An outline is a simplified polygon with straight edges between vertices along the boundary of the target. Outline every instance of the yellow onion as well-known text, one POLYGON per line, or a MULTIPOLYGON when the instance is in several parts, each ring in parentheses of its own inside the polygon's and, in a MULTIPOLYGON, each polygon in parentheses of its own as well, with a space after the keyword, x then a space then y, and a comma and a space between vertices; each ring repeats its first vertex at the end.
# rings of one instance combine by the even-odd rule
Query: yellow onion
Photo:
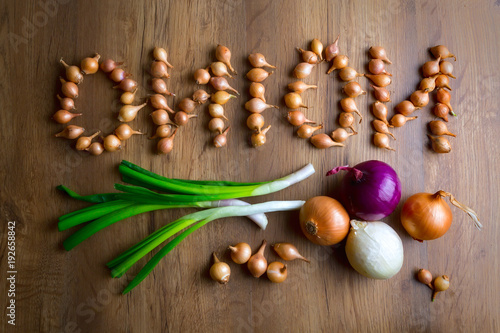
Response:
POLYGON ((300 210, 299 218, 302 231, 307 238, 312 242, 316 244, 330 246, 338 243, 346 237, 349 231, 349 215, 342 205, 336 200, 332 198, 324 196, 319 196, 308 199, 300 210))
POLYGON ((453 195, 447 192, 441 190, 433 194, 427 193, 417 193, 408 198, 404 204, 401 213, 401 222, 406 231, 415 239, 421 242, 425 240, 429 240, 436 239, 444 235, 450 227, 452 222, 452 213, 449 205, 445 202, 444 198, 449 197, 452 204, 468 214, 473 220, 476 227, 481 230, 482 225, 479 221, 477 214, 470 208, 462 204, 455 199, 453 195))

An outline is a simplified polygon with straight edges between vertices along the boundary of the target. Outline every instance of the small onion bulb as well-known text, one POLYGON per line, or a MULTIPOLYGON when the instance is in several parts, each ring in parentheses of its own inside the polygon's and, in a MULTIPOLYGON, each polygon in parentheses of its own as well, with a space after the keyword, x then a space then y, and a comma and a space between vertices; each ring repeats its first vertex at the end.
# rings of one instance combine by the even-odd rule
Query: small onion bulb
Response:
POLYGON ((276 283, 280 283, 286 280, 287 276, 287 266, 284 264, 280 262, 274 262, 270 263, 267 269, 267 275, 270 281, 276 283))
POLYGON ((211 266, 210 271, 210 275, 213 280, 216 281, 221 284, 226 284, 229 280, 231 272, 230 268, 228 264, 220 261, 215 254, 214 252, 213 254, 214 264, 211 266))
POLYGON ((231 258, 234 262, 238 264, 242 264, 246 263, 250 259, 252 252, 250 245, 246 243, 242 242, 239 243, 233 246, 229 246, 228 248, 231 252, 231 258))

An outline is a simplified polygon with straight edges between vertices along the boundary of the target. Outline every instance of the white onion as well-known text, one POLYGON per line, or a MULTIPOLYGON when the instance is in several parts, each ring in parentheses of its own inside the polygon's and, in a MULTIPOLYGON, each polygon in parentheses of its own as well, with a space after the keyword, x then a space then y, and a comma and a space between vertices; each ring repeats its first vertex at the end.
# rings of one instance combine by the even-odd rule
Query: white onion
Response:
POLYGON ((396 232, 389 226, 382 222, 366 222, 351 220, 351 229, 348 235, 345 250, 349 261, 352 267, 359 273, 367 277, 377 279, 389 279, 400 271, 404 258, 402 241, 396 232))

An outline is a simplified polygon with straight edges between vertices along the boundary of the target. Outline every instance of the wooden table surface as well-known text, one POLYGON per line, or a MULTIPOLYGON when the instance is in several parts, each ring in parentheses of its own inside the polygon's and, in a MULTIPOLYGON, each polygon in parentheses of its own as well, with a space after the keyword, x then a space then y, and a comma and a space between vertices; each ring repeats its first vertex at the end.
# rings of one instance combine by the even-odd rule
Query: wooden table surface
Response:
MULTIPOLYGON (((4 1, 0 4, 1 24, 0 65, 0 174, 1 178, 0 205, 1 216, 0 277, 1 331, 15 332, 239 332, 373 331, 378 332, 500 332, 499 227, 494 207, 499 205, 499 120, 498 113, 500 82, 500 5, 498 1, 202 1, 31 1, 4 1), (55 187, 61 183, 83 194, 113 191, 113 183, 121 181, 116 167, 123 158, 158 173, 177 178, 259 181, 281 177, 311 162, 318 171, 312 177, 286 190, 249 201, 285 200, 335 194, 341 176, 325 178, 326 171, 336 166, 376 159, 389 163, 398 173, 403 184, 402 201, 394 213, 384 220, 396 230, 404 243, 405 259, 401 271, 392 279, 381 281, 368 279, 355 272, 346 261, 344 246, 322 247, 310 243, 300 232, 297 213, 271 213, 269 226, 264 232, 244 218, 227 218, 205 226, 174 249, 142 284, 126 296, 120 294, 125 284, 137 274, 144 260, 121 279, 112 279, 104 264, 153 231, 192 210, 161 211, 136 216, 107 228, 68 253, 61 248, 62 241, 73 232, 57 232, 57 217, 87 205, 60 194, 55 187), (230 82, 242 95, 225 106, 231 128, 225 149, 211 147, 206 104, 195 111, 200 116, 179 131, 172 154, 156 156, 153 142, 145 136, 129 139, 124 150, 95 157, 73 150, 68 140, 53 138, 62 127, 49 119, 57 108, 58 76, 63 74, 60 57, 73 64, 98 51, 103 57, 125 61, 126 68, 140 84, 138 103, 150 93, 148 70, 154 45, 166 47, 174 68, 167 86, 178 95, 167 99, 172 107, 198 89, 192 78, 193 71, 212 63, 217 43, 230 47, 233 64, 240 74, 230 82), (438 155, 429 149, 425 126, 433 117, 429 106, 417 112, 419 118, 394 131, 398 141, 390 141, 396 152, 379 149, 371 145, 371 94, 355 99, 365 119, 358 127, 360 134, 349 139, 346 147, 319 150, 294 135, 294 129, 284 120, 286 84, 292 82, 291 71, 300 60, 295 47, 307 48, 314 37, 329 45, 340 32, 340 52, 349 56, 351 67, 366 73, 369 57, 366 50, 373 45, 384 45, 393 64, 387 68, 393 74, 391 110, 415 90, 421 78, 419 67, 431 58, 428 47, 444 43, 457 57, 451 102, 458 115, 447 124, 458 137, 450 139, 454 151, 438 155), (264 238, 270 243, 286 240, 296 245, 313 263, 289 262, 289 279, 280 285, 251 277, 246 268, 231 264, 232 278, 226 287, 213 282, 208 275, 213 250, 229 262, 226 246, 245 240, 256 250, 264 238), (453 207, 454 222, 445 237, 422 244, 411 239, 398 220, 403 201, 416 192, 435 192, 441 188, 476 210, 485 226, 482 232, 475 229, 469 217, 453 207), (249 83, 243 76, 250 68, 247 57, 252 52, 261 52, 279 69, 265 81, 267 101, 282 108, 264 112, 266 123, 272 124, 267 144, 257 149, 249 147, 245 105, 249 83), (451 277, 451 288, 431 304, 429 290, 413 278, 417 269, 422 267, 451 277), (15 298, 8 297, 7 221, 16 221, 15 298), (9 325, 6 308, 12 298, 16 303, 16 327, 9 325)), ((84 79, 76 105, 84 115, 73 121, 91 133, 98 129, 109 134, 117 125, 118 93, 102 73, 84 79)), ((334 130, 343 85, 335 75, 325 75, 328 66, 322 63, 305 81, 320 88, 303 94, 305 103, 311 107, 306 116, 324 123, 326 131, 334 130)), ((153 126, 147 114, 153 110, 148 106, 131 125, 152 135, 153 126)), ((267 260, 277 260, 277 255, 266 249, 267 260)), ((370 90, 366 78, 358 78, 361 85, 370 90)))

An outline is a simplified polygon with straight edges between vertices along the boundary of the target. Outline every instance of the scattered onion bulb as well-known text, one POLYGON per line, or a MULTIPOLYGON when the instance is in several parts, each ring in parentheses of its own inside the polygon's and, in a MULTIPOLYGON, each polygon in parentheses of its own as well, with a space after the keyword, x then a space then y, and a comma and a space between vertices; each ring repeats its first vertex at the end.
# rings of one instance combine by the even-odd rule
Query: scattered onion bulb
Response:
POLYGON ((351 67, 345 67, 340 70, 339 75, 340 79, 345 82, 354 80, 356 77, 360 77, 365 76, 365 74, 357 73, 356 70, 351 67))
POLYGON ((428 92, 420 90, 416 90, 418 91, 413 92, 410 97, 410 101, 414 104, 415 107, 421 108, 426 106, 429 102, 429 96, 428 92))
POLYGON ((79 67, 77 66, 71 65, 73 66, 68 65, 61 57, 60 62, 66 69, 66 76, 68 80, 68 81, 72 82, 76 84, 79 84, 83 82, 83 75, 79 67))
POLYGON ((374 90, 374 96, 376 100, 386 103, 387 102, 391 102, 390 95, 389 91, 386 88, 374 86, 375 85, 370 85, 374 90))
POLYGON ((306 118, 304 114, 300 111, 289 111, 287 114, 287 119, 290 124, 294 126, 300 126, 305 123, 315 123, 315 121, 310 120, 306 118))
POLYGON ((220 148, 225 146, 227 143, 227 134, 230 128, 230 126, 229 125, 222 133, 217 135, 213 140, 213 143, 216 148, 220 148))
POLYGON ((192 97, 193 101, 198 103, 201 104, 205 103, 206 102, 210 99, 210 94, 208 94, 205 90, 201 89, 198 90, 194 92, 192 97))
POLYGON ((173 133, 170 137, 162 138, 162 139, 158 141, 157 146, 158 154, 167 154, 171 152, 173 148, 174 140, 175 136, 177 132, 177 128, 176 128, 173 133))
POLYGON ((266 60, 264 56, 260 53, 255 53, 249 55, 248 59, 250 63, 253 67, 259 68, 263 67, 276 68, 275 66, 269 64, 266 60))
POLYGON ((317 85, 308 85, 301 81, 298 81, 288 84, 288 89, 293 92, 300 94, 305 91, 309 89, 316 89, 318 88, 317 85))
POLYGON ((172 133, 172 126, 170 125, 161 125, 157 127, 155 133, 150 139, 161 138, 165 138, 171 135, 172 133))
POLYGON ((80 113, 72 113, 66 110, 62 109, 60 110, 58 110, 52 117, 52 119, 58 123, 63 124, 65 124, 72 120, 74 118, 83 115, 80 113))
POLYGON ((450 227, 452 222, 452 212, 449 206, 443 198, 449 197, 452 204, 468 214, 473 221, 476 227, 481 231, 482 225, 479 221, 477 214, 470 208, 458 202, 452 194, 441 190, 433 194, 429 193, 417 193, 408 198, 404 204, 401 213, 401 223, 410 236, 416 240, 420 241, 436 239, 444 235, 450 227))
POLYGON ((162 109, 158 109, 151 113, 150 114, 151 117, 154 124, 158 125, 173 124, 175 124, 170 121, 170 118, 168 112, 162 109))
POLYGON ((134 80, 129 78, 125 78, 117 85, 112 88, 116 89, 120 89, 126 92, 132 92, 136 90, 137 88, 137 82, 134 80))
POLYGON ((150 97, 150 102, 154 109, 163 109, 168 111, 169 112, 174 113, 174 111, 169 107, 166 99, 163 95, 159 94, 155 94, 151 96, 150 97))
POLYGON ((170 96, 177 96, 173 93, 172 93, 167 89, 166 84, 164 80, 160 78, 153 78, 151 82, 153 91, 158 94, 164 94, 170 96))
POLYGON ((267 104, 260 99, 258 98, 252 98, 252 99, 246 102, 245 105, 245 109, 253 113, 261 113, 267 109, 272 108, 280 109, 278 108, 280 107, 273 105, 271 105, 267 104))
POLYGON ((288 93, 284 96, 284 100, 287 107, 291 109, 304 108, 308 109, 307 108, 309 107, 304 104, 303 104, 301 95, 297 93, 291 92, 292 93, 288 93))
POLYGON ((345 249, 348 260, 352 267, 359 273, 369 278, 378 279, 389 279, 398 273, 402 267, 404 256, 403 245, 401 240, 397 233, 388 224, 381 222, 366 222, 351 220, 351 230, 347 238, 345 249))
POLYGON ((162 61, 153 61, 151 65, 151 67, 150 72, 153 77, 157 78, 161 78, 165 77, 166 78, 170 78, 170 74, 168 74, 168 67, 166 63, 162 61))
POLYGON ((301 62, 303 63, 299 63, 294 69, 293 72, 293 76, 296 78, 301 79, 306 77, 310 75, 312 70, 315 65, 305 62, 301 62))
POLYGON ((174 122, 179 126, 183 126, 187 124, 190 118, 197 117, 199 116, 195 114, 187 114, 187 113, 183 111, 179 111, 175 113, 174 118, 174 122))
POLYGON ((316 131, 323 128, 323 125, 321 124, 317 126, 311 126, 307 124, 302 124, 297 131, 297 135, 301 138, 305 139, 309 139, 314 133, 316 131))
POLYGON ((456 62, 456 58, 455 55, 451 54, 447 47, 443 45, 438 45, 431 48, 430 47, 430 52, 432 53, 435 58, 439 58, 443 59, 453 57, 456 62))
POLYGON ((56 134, 55 133, 55 137, 60 137, 68 139, 75 139, 81 135, 85 130, 85 129, 79 126, 73 125, 68 125, 68 126, 64 128, 64 130, 56 134))
POLYGON ((287 276, 287 266, 284 264, 280 262, 271 262, 267 268, 267 273, 268 279, 272 282, 276 283, 280 283, 286 280, 287 276))
POLYGON ((208 126, 209 131, 213 132, 217 132, 221 135, 224 128, 224 121, 220 118, 213 118, 209 121, 208 126))
POLYGON ((196 84, 207 84, 209 81, 211 77, 209 72, 207 67, 207 69, 197 69, 194 74, 194 78, 196 82, 196 84))
POLYGON ((422 79, 419 86, 419 90, 421 90, 425 92, 431 92, 435 89, 436 85, 436 79, 438 76, 439 75, 435 75, 435 76, 427 78, 422 79))
POLYGON ((452 74, 453 70, 453 66, 450 62, 446 61, 441 61, 440 66, 439 64, 440 72, 440 73, 448 76, 455 79, 457 78, 452 74))
POLYGON ((274 73, 275 72, 269 72, 261 68, 254 68, 249 71, 248 71, 246 75, 247 79, 253 82, 261 82, 274 73))
POLYGON ((64 98, 58 95, 57 96, 58 100, 60 101, 60 105, 63 110, 67 110, 67 111, 76 109, 75 107, 74 100, 68 97, 64 97, 64 98))
MULTIPOLYGON (((327 74, 329 74, 335 70, 339 69, 343 69, 347 67, 348 66, 349 58, 345 55, 341 55, 339 54, 333 58, 332 64, 328 71, 327 70, 327 74)), ((347 75, 347 73, 343 74, 346 75, 347 75)))
POLYGON ((144 103, 142 104, 137 106, 131 105, 126 105, 122 106, 119 112, 118 119, 119 121, 124 122, 129 122, 135 119, 137 115, 137 113, 148 103, 144 103))
POLYGON ((297 49, 301 54, 303 61, 310 64, 317 64, 318 62, 318 58, 317 54, 312 51, 305 50, 301 48, 297 48, 297 49))
POLYGON ((447 275, 441 275, 443 276, 439 276, 434 280, 433 285, 434 288, 433 289, 432 301, 434 301, 436 296, 438 292, 446 291, 449 287, 450 283, 449 278, 447 275))
POLYGON ((366 94, 366 91, 363 90, 361 86, 358 82, 348 82, 343 88, 343 92, 349 97, 353 98, 366 94))
POLYGON ((389 140, 388 136, 382 133, 376 132, 373 137, 373 142, 376 147, 383 148, 388 150, 395 151, 395 149, 391 148, 389 145, 389 140))
POLYGON ((385 87, 391 84, 392 81, 389 75, 385 74, 380 74, 376 75, 370 74, 365 74, 365 76, 373 82, 376 86, 381 87, 385 87))
POLYGON ((114 132, 117 137, 121 140, 123 141, 129 139, 132 135, 136 134, 140 135, 144 134, 139 131, 136 131, 132 129, 129 125, 125 124, 121 124, 116 128, 114 132))
POLYGON ((420 107, 415 107, 413 103, 412 102, 408 100, 404 100, 396 105, 395 110, 397 112, 403 115, 407 116, 411 114, 416 110, 420 109, 420 107))
POLYGON ((343 142, 347 140, 350 136, 358 134, 355 132, 350 133, 348 132, 343 128, 338 128, 332 132, 331 135, 330 135, 335 142, 343 142))
POLYGON ((189 98, 183 98, 178 105, 178 108, 187 113, 189 113, 193 112, 198 104, 193 100, 189 98))
POLYGON ((246 243, 242 242, 239 243, 233 246, 229 246, 228 248, 231 252, 231 259, 237 264, 243 264, 247 262, 250 258, 252 253, 250 245, 246 243))
POLYGON ((431 145, 433 150, 437 153, 447 153, 451 152, 452 148, 450 142, 444 137, 440 136, 434 137, 430 135, 428 135, 428 136, 431 141, 431 145))
POLYGON ((333 141, 331 137, 326 134, 322 133, 321 134, 317 134, 311 137, 311 144, 313 144, 316 148, 320 149, 324 149, 336 146, 337 147, 344 147, 344 144, 333 141))
POLYGON ((335 199, 325 196, 317 196, 307 200, 300 210, 299 218, 301 229, 305 236, 312 242, 319 245, 330 246, 341 242, 347 235, 349 231, 349 215, 342 205, 335 199))
POLYGON ((168 61, 167 53, 165 49, 159 47, 155 47, 153 51, 153 56, 155 60, 160 61, 166 64, 169 68, 173 68, 173 67, 168 61))
POLYGON ((419 269, 417 273, 417 277, 419 281, 420 282, 426 285, 432 290, 434 289, 431 283, 433 278, 431 272, 425 269, 419 269))
POLYGON ((375 117, 385 123, 389 126, 389 122, 387 120, 388 111, 387 106, 379 101, 375 101, 373 105, 372 106, 372 112, 375 117))
POLYGON ((251 143, 253 147, 257 147, 261 146, 265 144, 267 140, 266 135, 269 130, 270 130, 271 126, 270 124, 269 126, 263 129, 257 133, 253 133, 251 136, 251 143))
POLYGON ((213 77, 210 79, 210 83, 214 89, 218 90, 229 90, 239 95, 239 93, 237 90, 230 86, 226 78, 222 77, 213 77))
POLYGON ((262 128, 264 125, 264 118, 261 114, 257 113, 252 113, 247 119, 247 123, 246 121, 247 127, 251 130, 255 131, 260 134, 262 128))
POLYGON ((267 268, 267 261, 264 256, 264 251, 267 244, 266 240, 263 240, 262 244, 259 249, 255 254, 250 257, 247 263, 247 266, 250 272, 254 277, 258 278, 266 272, 267 268))
POLYGON ((78 97, 78 93, 79 91, 78 87, 74 82, 70 82, 65 80, 62 78, 60 78, 60 82, 62 83, 61 92, 62 90, 63 95, 69 98, 74 99, 78 97))
POLYGON ((110 59, 105 59, 100 65, 101 70, 105 73, 110 73, 118 66, 122 65, 124 63, 122 62, 115 62, 114 60, 110 59))
POLYGON ((346 112, 353 112, 357 113, 360 118, 360 120, 359 122, 360 124, 363 118, 357 107, 355 102, 353 98, 349 97, 348 97, 341 100, 340 103, 342 110, 346 112))
POLYGON ((407 117, 401 114, 396 114, 391 118, 390 122, 392 126, 396 127, 400 127, 404 126, 407 121, 413 120, 418 118, 418 116, 411 117, 407 117))
POLYGON ((249 88, 249 92, 252 97, 258 98, 262 100, 264 102, 266 102, 265 96, 265 87, 263 84, 255 82, 252 82, 249 88))
POLYGON ((385 67, 383 60, 379 59, 373 59, 369 61, 368 67, 370 72, 375 75, 381 74, 385 74, 391 76, 392 76, 390 73, 386 72, 385 67))
POLYGON ((439 63, 441 59, 442 58, 438 58, 435 60, 429 61, 425 63, 424 64, 422 67, 422 72, 424 77, 430 77, 435 75, 439 73, 440 70, 439 63))
POLYGON ((94 156, 97 156, 102 154, 104 150, 102 143, 98 142, 94 142, 86 149, 85 150, 94 156))
POLYGON ((211 98, 212 103, 214 103, 222 105, 226 104, 229 100, 233 98, 237 98, 237 96, 230 94, 225 91, 218 91, 212 95, 211 98))
POLYGON ((443 74, 439 74, 441 75, 438 75, 435 81, 435 84, 437 88, 445 88, 451 91, 452 90, 450 86, 449 85, 449 77, 443 74))
POLYGON ((133 103, 135 98, 135 95, 137 91, 137 89, 133 92, 125 92, 121 95, 120 100, 121 103, 127 105, 129 105, 133 103))
POLYGON ((227 76, 231 78, 233 78, 229 73, 227 69, 227 67, 224 63, 219 61, 220 62, 213 62, 210 66, 210 68, 214 76, 220 77, 223 76, 227 76))
POLYGON ((105 137, 103 143, 104 149, 109 152, 114 152, 120 150, 122 147, 120 139, 116 136, 112 134, 105 137))
POLYGON ((310 46, 312 51, 317 54, 320 60, 322 61, 323 59, 322 53, 324 48, 322 43, 317 39, 316 38, 311 41, 311 45, 310 46))
POLYGON ((228 264, 220 261, 217 257, 215 253, 213 253, 214 264, 211 266, 210 271, 210 275, 213 280, 216 281, 221 284, 225 284, 229 282, 231 272, 230 268, 228 264))
POLYGON ((330 61, 336 57, 339 53, 338 41, 339 41, 340 34, 339 34, 334 42, 326 47, 325 50, 325 60, 329 62, 330 61))
POLYGON ((380 59, 389 64, 393 64, 392 63, 387 57, 387 56, 386 52, 384 48, 380 46, 372 46, 371 48, 370 46, 369 52, 371 57, 376 59, 380 59))
POLYGON ((232 66, 230 62, 231 56, 231 51, 225 46, 219 44, 216 48, 216 59, 223 63, 229 68, 231 72, 237 74, 237 73, 232 66))
POLYGON ((109 75, 109 78, 113 81, 117 83, 118 83, 125 79, 127 77, 132 75, 130 73, 126 73, 123 69, 119 68, 114 68, 109 75))
POLYGON ((345 112, 341 112, 343 113, 340 113, 338 121, 340 126, 344 128, 349 128, 354 132, 356 132, 353 126, 352 126, 354 122, 354 117, 351 113, 345 112))
POLYGON ((100 58, 100 55, 96 53, 94 57, 88 57, 83 59, 81 63, 81 67, 82 71, 86 74, 94 74, 98 71, 99 67, 99 63, 98 62, 100 58))
POLYGON ((219 104, 211 103, 213 104, 209 104, 208 110, 211 117, 216 118, 222 118, 226 120, 228 120, 226 116, 224 114, 224 108, 219 104))
POLYGON ((395 136, 390 132, 389 133, 388 127, 383 121, 376 119, 372 121, 372 124, 374 128, 377 132, 389 135, 395 140, 396 140, 395 136))
POLYGON ((272 246, 276 253, 284 260, 289 261, 293 260, 298 259, 302 260, 308 263, 310 263, 310 261, 301 255, 298 250, 293 244, 284 242, 282 243, 276 243, 272 246))
POLYGON ((432 134, 437 136, 444 135, 448 135, 454 137, 456 137, 456 135, 450 132, 449 131, 445 123, 441 121, 437 120, 429 122, 429 128, 432 134))
POLYGON ((79 137, 76 143, 76 144, 75 148, 78 150, 85 150, 90 147, 93 138, 97 136, 101 131, 98 131, 92 135, 88 137, 79 137))
POLYGON ((438 103, 434 106, 433 111, 434 115, 441 118, 445 121, 448 122, 448 115, 450 112, 449 108, 445 104, 439 103, 438 103))
POLYGON ((437 91, 436 96, 436 100, 440 103, 444 104, 445 105, 449 108, 450 112, 453 116, 456 116, 456 114, 454 113, 452 108, 450 104, 451 97, 451 93, 448 91, 442 88, 439 88, 437 91))

